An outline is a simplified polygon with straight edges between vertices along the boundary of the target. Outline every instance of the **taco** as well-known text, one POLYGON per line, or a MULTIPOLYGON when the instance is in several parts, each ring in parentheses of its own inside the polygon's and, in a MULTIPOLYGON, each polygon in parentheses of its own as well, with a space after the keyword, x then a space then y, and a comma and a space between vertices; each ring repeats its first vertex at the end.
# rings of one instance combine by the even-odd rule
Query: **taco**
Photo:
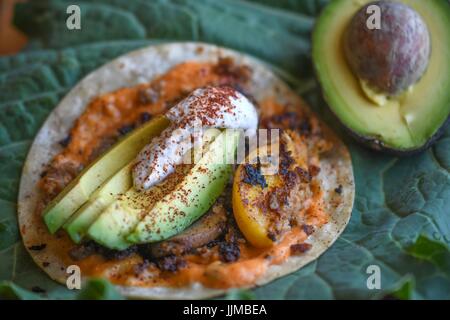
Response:
POLYGON ((50 115, 36 137, 27 157, 21 180, 18 204, 18 219, 24 244, 36 263, 53 279, 64 284, 68 277, 67 268, 73 264, 80 268, 82 277, 102 277, 108 279, 127 297, 170 299, 203 298, 220 295, 232 288, 249 288, 262 285, 299 269, 320 256, 341 234, 350 218, 354 197, 354 183, 351 161, 347 148, 331 130, 311 112, 305 103, 261 62, 237 52, 202 43, 175 43, 149 47, 126 54, 91 73, 70 91, 50 115), (213 161, 229 155, 235 160, 243 129, 255 134, 257 128, 271 131, 266 148, 260 140, 256 147, 244 142, 243 162, 234 163, 213 161), (198 121, 210 129, 204 144, 187 146, 183 133, 190 133, 198 121), (184 161, 187 150, 200 150, 198 161, 184 161), (277 145, 276 162, 265 161, 272 156, 277 145), (267 174, 267 163, 277 170, 267 174), (231 129, 232 134, 225 136, 225 129, 231 129))

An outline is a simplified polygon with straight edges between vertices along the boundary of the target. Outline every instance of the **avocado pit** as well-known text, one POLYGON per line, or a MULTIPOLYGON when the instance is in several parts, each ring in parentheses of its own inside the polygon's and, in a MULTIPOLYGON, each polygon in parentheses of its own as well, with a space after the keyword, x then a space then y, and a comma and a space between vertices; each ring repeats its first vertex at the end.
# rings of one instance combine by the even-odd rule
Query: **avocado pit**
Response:
POLYGON ((387 1, 375 1, 363 6, 352 18, 346 30, 344 37, 344 47, 346 59, 355 75, 359 78, 363 90, 368 98, 379 104, 383 105, 386 98, 398 97, 408 91, 414 84, 418 82, 425 72, 429 63, 431 48, 430 34, 427 25, 419 14, 411 7, 403 3, 387 1), (368 8, 374 5, 380 7, 380 20, 379 29, 373 27, 368 21, 370 16, 368 8))

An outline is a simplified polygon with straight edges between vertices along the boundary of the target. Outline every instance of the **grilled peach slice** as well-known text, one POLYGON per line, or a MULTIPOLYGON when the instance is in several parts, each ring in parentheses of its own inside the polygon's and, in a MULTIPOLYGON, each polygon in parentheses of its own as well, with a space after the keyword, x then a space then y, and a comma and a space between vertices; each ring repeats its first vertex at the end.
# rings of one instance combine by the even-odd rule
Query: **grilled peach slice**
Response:
POLYGON ((267 247, 272 245, 273 241, 268 233, 270 221, 264 213, 264 199, 269 190, 280 184, 280 180, 278 176, 274 175, 270 176, 262 176, 263 185, 253 185, 246 182, 247 170, 256 170, 258 169, 248 164, 239 166, 235 174, 233 186, 232 200, 234 216, 239 228, 247 240, 255 247, 267 247))
POLYGON ((264 174, 265 165, 258 160, 262 155, 268 155, 267 150, 261 148, 250 154, 246 163, 240 165, 235 173, 233 185, 232 200, 234 216, 239 228, 245 237, 253 246, 262 248, 271 246, 281 232, 286 229, 289 222, 283 207, 287 203, 286 198, 301 182, 301 173, 307 176, 307 149, 298 135, 294 132, 287 130, 281 136, 279 145, 281 151, 278 158, 278 163, 272 160, 271 166, 276 165, 278 169, 275 174, 264 174))

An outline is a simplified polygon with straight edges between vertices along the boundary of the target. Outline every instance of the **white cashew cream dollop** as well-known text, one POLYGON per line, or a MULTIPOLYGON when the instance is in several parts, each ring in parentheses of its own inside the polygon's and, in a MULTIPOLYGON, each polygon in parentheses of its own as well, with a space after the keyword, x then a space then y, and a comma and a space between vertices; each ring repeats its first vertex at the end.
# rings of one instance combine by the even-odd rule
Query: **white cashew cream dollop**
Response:
POLYGON ((181 164, 186 153, 192 145, 192 138, 200 128, 204 130, 212 128, 225 129, 241 129, 256 132, 258 121, 258 116, 254 105, 241 93, 229 87, 206 87, 194 91, 186 98, 171 108, 165 115, 170 121, 169 127, 142 149, 137 156, 132 170, 134 187, 139 190, 148 189, 162 181, 175 170, 176 165, 181 164))

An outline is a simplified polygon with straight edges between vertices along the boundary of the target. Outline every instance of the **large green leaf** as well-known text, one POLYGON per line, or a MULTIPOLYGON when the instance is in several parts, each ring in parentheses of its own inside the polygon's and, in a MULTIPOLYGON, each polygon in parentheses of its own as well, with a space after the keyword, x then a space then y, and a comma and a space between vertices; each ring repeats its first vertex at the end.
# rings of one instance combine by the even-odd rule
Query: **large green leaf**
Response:
POLYGON ((321 10, 330 0, 315 0, 311 1, 287 0, 247 0, 247 1, 277 8, 283 9, 287 11, 305 14, 312 16, 316 16, 321 10))
MULTIPOLYGON (((120 54, 148 44, 147 38, 202 40, 232 47, 257 56, 273 64, 275 70, 304 96, 317 113, 341 135, 351 151, 356 181, 356 199, 352 217, 345 231, 335 244, 318 259, 300 270, 255 290, 250 294, 246 291, 233 291, 227 298, 319 299, 350 298, 379 298, 387 295, 403 299, 450 298, 450 130, 430 149, 422 154, 406 158, 399 158, 381 154, 362 148, 347 137, 328 110, 311 72, 309 57, 309 36, 315 17, 328 0, 252 0, 248 1, 228 0, 157 0, 153 1, 105 0, 85 1, 48 0, 20 5, 15 21, 31 37, 32 47, 42 47, 47 49, 30 51, 0 59, 0 178, 2 185, 0 192, 0 277, 0 297, 32 299, 37 298, 76 298, 77 294, 50 280, 33 262, 21 243, 16 223, 16 199, 20 173, 30 142, 44 119, 64 93, 89 71, 120 54), (83 18, 87 27, 70 33, 64 28, 65 6, 69 3, 79 3, 85 12, 83 18), (381 289, 369 290, 366 284, 369 275, 366 271, 369 265, 379 266, 381 273, 381 289), (45 294, 29 293, 34 288, 45 289, 45 294)), ((108 284, 95 279, 80 296, 87 298, 118 298, 108 284)))
POLYGON ((120 1, 59 1, 45 0, 30 4, 18 5, 15 22, 21 29, 30 34, 34 34, 41 39, 45 47, 60 48, 85 43, 89 43, 98 41, 155 38, 164 37, 172 39, 186 39, 195 38, 197 30, 195 24, 195 19, 190 12, 175 5, 162 3, 156 4, 152 2, 124 1, 126 9, 119 6, 115 7, 114 4, 120 4, 120 1), (67 15, 66 10, 69 4, 77 4, 81 10, 82 29, 95 30, 95 32, 82 32, 82 30, 69 30, 66 26, 67 15), (174 21, 179 23, 172 23, 174 21))
POLYGON ((63 3, 52 3, 52 9, 48 10, 38 2, 34 2, 37 6, 34 8, 18 5, 16 9, 19 13, 16 16, 15 22, 23 28, 27 33, 43 35, 44 43, 49 47, 63 47, 65 43, 77 44, 102 40, 125 39, 141 39, 145 38, 145 30, 134 15, 128 13, 110 6, 98 4, 87 3, 79 4, 81 7, 81 21, 83 21, 82 28, 88 30, 95 30, 95 32, 78 32, 75 30, 69 30, 66 26, 67 13, 66 12, 68 5, 63 3))
MULTIPOLYGON (((157 0, 153 1, 137 0, 133 1, 121 0, 98 0, 92 1, 46 0, 29 4, 21 5, 16 17, 16 23, 23 31, 39 30, 35 37, 41 41, 44 47, 63 47, 109 39, 121 40, 125 37, 120 33, 113 34, 102 31, 112 22, 108 19, 101 18, 101 13, 83 16, 82 21, 88 25, 90 30, 96 30, 96 32, 88 32, 69 30, 64 27, 64 21, 59 21, 66 16, 65 9, 68 4, 78 4, 82 11, 85 6, 88 12, 95 10, 90 6, 111 6, 133 16, 146 30, 144 38, 161 38, 175 40, 198 40, 222 45, 247 52, 278 64, 287 70, 298 70, 308 68, 303 74, 310 74, 309 52, 310 48, 309 35, 313 25, 314 19, 307 15, 295 14, 279 10, 272 10, 255 4, 232 0, 215 1, 205 0, 157 0), (98 25, 97 30, 90 25, 98 25), (58 18, 58 22, 52 22, 58 18)), ((141 35, 128 35, 127 39, 140 39, 141 35)))

